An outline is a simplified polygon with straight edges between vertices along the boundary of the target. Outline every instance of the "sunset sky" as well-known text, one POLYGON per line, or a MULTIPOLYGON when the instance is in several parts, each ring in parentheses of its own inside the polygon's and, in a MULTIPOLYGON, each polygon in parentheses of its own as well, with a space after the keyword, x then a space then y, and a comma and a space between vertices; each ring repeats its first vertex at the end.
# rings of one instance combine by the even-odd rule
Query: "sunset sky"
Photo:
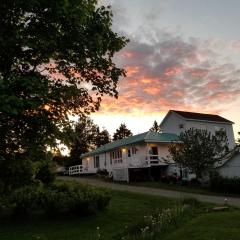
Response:
POLYGON ((207 1, 181 0, 102 0, 102 4, 111 4, 113 11, 113 26, 114 30, 130 39, 129 44, 115 56, 115 63, 127 70, 127 77, 120 79, 118 87, 119 99, 104 97, 100 111, 92 115, 95 123, 107 128, 111 134, 124 121, 134 134, 146 131, 150 128, 154 120, 161 121, 169 109, 174 109, 218 114, 235 122, 235 133, 240 130, 240 31, 239 27, 240 17, 240 0, 234 0, 223 1, 215 0, 207 1))

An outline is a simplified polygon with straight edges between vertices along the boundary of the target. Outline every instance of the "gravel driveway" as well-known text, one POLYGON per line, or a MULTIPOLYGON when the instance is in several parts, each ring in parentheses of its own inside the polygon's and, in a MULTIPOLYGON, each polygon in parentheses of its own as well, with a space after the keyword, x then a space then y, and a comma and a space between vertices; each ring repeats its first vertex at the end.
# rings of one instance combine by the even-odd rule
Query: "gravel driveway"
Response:
POLYGON ((108 188, 115 190, 126 191, 137 193, 147 194, 152 195, 178 199, 187 198, 195 198, 199 200, 199 201, 213 203, 219 204, 223 204, 226 198, 229 205, 240 207, 240 198, 220 196, 215 196, 199 194, 182 192, 178 191, 169 190, 153 188, 148 187, 134 186, 122 184, 120 184, 112 182, 105 182, 100 180, 83 177, 59 177, 57 178, 65 181, 72 180, 77 181, 82 183, 86 183, 90 185, 108 188))

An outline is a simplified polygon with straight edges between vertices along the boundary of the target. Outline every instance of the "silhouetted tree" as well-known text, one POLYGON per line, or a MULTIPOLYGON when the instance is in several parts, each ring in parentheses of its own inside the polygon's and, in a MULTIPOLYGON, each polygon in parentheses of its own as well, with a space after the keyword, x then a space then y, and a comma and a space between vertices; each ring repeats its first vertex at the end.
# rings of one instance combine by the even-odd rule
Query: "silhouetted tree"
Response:
POLYGON ((95 143, 96 147, 99 147, 106 144, 111 142, 111 138, 109 132, 108 133, 107 129, 103 129, 101 132, 99 128, 98 127, 97 133, 96 140, 95 138, 95 143))
POLYGON ((187 168, 196 174, 197 178, 201 178, 204 171, 208 170, 213 167, 215 163, 219 161, 228 151, 228 146, 226 133, 224 131, 220 131, 213 135, 206 130, 201 130, 192 128, 180 134, 179 142, 171 144, 169 148, 170 155, 172 156, 173 160, 181 166, 187 168))
POLYGON ((28 158, 44 159, 46 146, 56 147, 58 143, 57 139, 63 141, 69 134, 64 134, 65 128, 69 126, 69 114, 76 115, 84 115, 99 109, 102 95, 117 96, 117 85, 119 77, 126 75, 124 70, 116 66, 112 59, 115 53, 124 47, 127 42, 125 38, 120 36, 111 29, 112 23, 112 13, 109 7, 100 6, 98 1, 93 0, 43 0, 39 1, 31 0, 22 1, 18 0, 2 0, 0 10, 0 146, 0 159, 6 159, 15 158, 17 154, 25 153, 28 158))
POLYGON ((117 128, 115 134, 114 132, 113 139, 114 141, 120 139, 126 138, 130 136, 132 136, 132 134, 131 130, 130 130, 127 128, 125 123, 124 123, 120 125, 118 129, 117 128))
POLYGON ((152 127, 149 129, 149 131, 161 133, 162 132, 160 127, 160 123, 159 125, 156 120, 155 120, 152 127))
POLYGON ((98 135, 98 126, 94 124, 92 120, 90 118, 86 117, 81 117, 74 127, 74 130, 72 136, 72 142, 71 146, 70 155, 72 165, 77 163, 80 164, 80 156, 85 153, 95 149, 95 144, 96 138, 98 135))

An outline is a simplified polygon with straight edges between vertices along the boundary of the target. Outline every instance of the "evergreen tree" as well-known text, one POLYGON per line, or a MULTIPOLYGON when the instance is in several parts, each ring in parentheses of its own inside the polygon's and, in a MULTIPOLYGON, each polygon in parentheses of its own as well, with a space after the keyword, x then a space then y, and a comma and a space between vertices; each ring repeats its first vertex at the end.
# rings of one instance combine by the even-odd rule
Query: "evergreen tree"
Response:
POLYGON ((128 129, 125 123, 122 124, 121 123, 118 129, 116 129, 116 131, 113 136, 113 139, 114 141, 120 139, 126 138, 133 135, 131 131, 131 130, 128 129))
POLYGON ((95 143, 96 147, 99 147, 106 144, 111 142, 111 138, 109 132, 108 133, 107 129, 103 129, 101 132, 99 128, 98 127, 97 133, 96 140, 95 138, 95 143))
POLYGON ((161 133, 162 132, 160 127, 160 123, 159 125, 156 120, 155 120, 152 127, 149 129, 149 131, 161 133))
POLYGON ((95 146, 95 142, 98 135, 98 129, 99 129, 97 125, 95 125, 91 119, 87 117, 81 117, 74 127, 74 130, 72 136, 72 141, 70 153, 71 164, 70 165, 78 164, 82 163, 80 161, 80 157, 81 155, 90 151, 96 148, 95 146))

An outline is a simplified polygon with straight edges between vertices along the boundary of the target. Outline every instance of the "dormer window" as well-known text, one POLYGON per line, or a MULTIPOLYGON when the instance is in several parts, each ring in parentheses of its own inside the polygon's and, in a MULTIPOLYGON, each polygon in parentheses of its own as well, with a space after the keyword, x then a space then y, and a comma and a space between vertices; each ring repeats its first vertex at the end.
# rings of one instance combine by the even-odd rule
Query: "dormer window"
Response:
POLYGON ((224 133, 226 133, 226 129, 224 127, 216 126, 215 127, 215 134, 224 133))

